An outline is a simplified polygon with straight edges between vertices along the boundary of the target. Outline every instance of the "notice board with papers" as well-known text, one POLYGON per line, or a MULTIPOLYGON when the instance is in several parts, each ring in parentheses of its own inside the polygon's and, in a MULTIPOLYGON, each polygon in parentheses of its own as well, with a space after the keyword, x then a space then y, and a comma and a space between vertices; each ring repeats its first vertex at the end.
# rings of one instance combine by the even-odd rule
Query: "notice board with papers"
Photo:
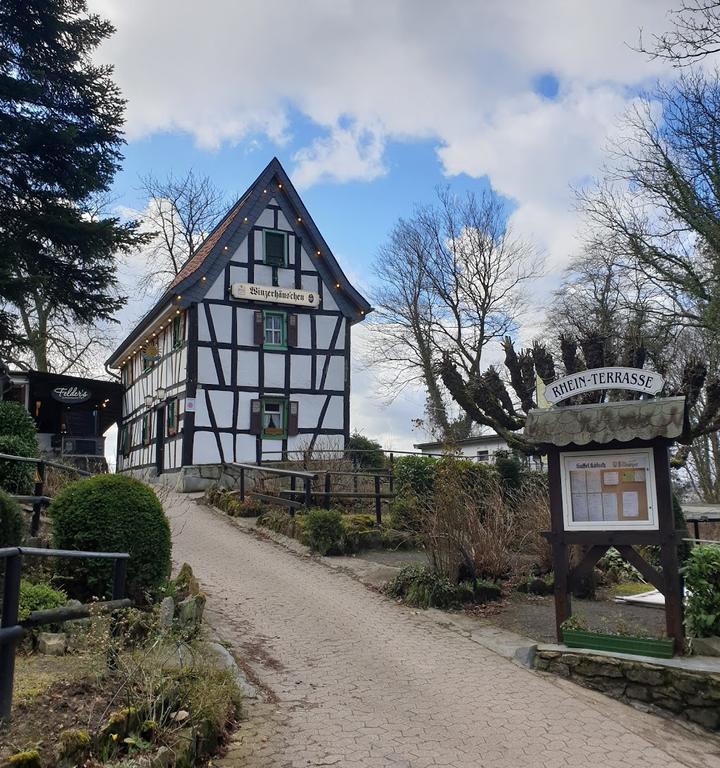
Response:
POLYGON ((633 528, 657 528, 654 473, 652 450, 636 450, 596 451, 585 453, 561 452, 561 466, 563 507, 566 530, 620 529, 633 528))

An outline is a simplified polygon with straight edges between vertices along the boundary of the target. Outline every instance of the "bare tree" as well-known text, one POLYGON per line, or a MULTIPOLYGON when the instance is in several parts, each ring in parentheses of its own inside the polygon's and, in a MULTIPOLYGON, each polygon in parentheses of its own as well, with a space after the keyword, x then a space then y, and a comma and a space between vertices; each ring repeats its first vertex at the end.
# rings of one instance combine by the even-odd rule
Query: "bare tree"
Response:
POLYGON ((208 177, 198 176, 191 170, 182 177, 177 177, 171 174, 162 181, 149 174, 142 179, 142 188, 147 197, 146 211, 138 214, 146 229, 154 233, 152 240, 141 253, 148 267, 139 280, 139 288, 144 293, 156 293, 165 287, 178 273, 184 264, 193 254, 227 209, 225 196, 208 177))
POLYGON ((378 285, 373 297, 376 309, 371 324, 371 362, 380 366, 384 373, 383 383, 392 398, 410 384, 422 384, 427 394, 427 413, 432 432, 442 438, 467 437, 473 420, 466 414, 454 421, 450 415, 447 394, 437 375, 436 365, 442 353, 450 355, 466 376, 477 376, 482 369, 484 354, 489 346, 516 330, 517 321, 525 309, 524 289, 528 281, 541 273, 541 261, 534 249, 511 234, 501 203, 490 193, 460 197, 444 189, 438 191, 436 205, 418 208, 410 219, 399 221, 374 262, 378 285))
POLYGON ((33 369, 44 372, 92 376, 98 375, 102 368, 103 357, 111 349, 114 339, 108 323, 80 323, 68 312, 52 304, 42 292, 35 288, 21 297, 15 309, 18 313, 23 342, 7 351, 6 360, 21 370, 33 369))
POLYGON ((720 0, 684 0, 679 8, 670 12, 673 27, 671 31, 653 38, 649 48, 644 45, 641 32, 638 50, 649 55, 653 59, 662 59, 671 61, 674 66, 682 67, 720 52, 720 0))
POLYGON ((595 228, 594 236, 601 238, 618 259, 637 270, 658 295, 650 308, 659 320, 700 328, 720 327, 720 175, 720 81, 717 75, 707 76, 701 73, 686 73, 671 87, 658 87, 653 95, 642 100, 627 116, 627 137, 615 147, 612 167, 596 187, 580 194, 580 202, 595 228))

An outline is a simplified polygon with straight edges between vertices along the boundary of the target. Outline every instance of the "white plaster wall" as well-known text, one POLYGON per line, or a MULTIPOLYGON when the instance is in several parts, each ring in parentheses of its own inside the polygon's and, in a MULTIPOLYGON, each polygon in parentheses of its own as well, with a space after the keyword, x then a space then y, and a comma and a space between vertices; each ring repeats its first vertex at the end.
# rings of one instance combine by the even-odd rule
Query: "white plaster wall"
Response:
POLYGON ((233 424, 232 416, 233 402, 233 396, 232 392, 226 391, 218 391, 208 390, 211 404, 218 428, 232 428, 233 424))
POLYGON ((304 355, 292 355, 291 359, 290 384, 291 388, 300 389, 309 389, 311 385, 311 360, 310 356, 304 355))
POLYGON ((333 396, 330 401, 322 426, 323 428, 342 429, 343 425, 343 398, 340 396, 333 396))
POLYGON ((193 464, 219 463, 220 461, 215 435, 210 432, 196 432, 194 435, 193 452, 193 464))
POLYGON ((234 251, 231 258, 233 261, 244 262, 247 260, 248 247, 247 244, 247 237, 245 237, 234 251))
POLYGON ((206 347, 198 347, 197 351, 198 357, 198 383, 211 384, 218 385, 218 381, 213 357, 211 349, 206 347))
POLYGON ((257 352, 247 351, 240 351, 236 353, 237 355, 237 381, 239 386, 258 386, 258 378, 259 360, 257 352))
POLYGON ((318 316, 316 319, 317 345, 319 349, 325 349, 329 348, 337 318, 328 316, 318 316))
POLYGON ((294 397, 298 402, 298 426, 303 429, 315 427, 318 423, 321 410, 325 400, 325 395, 313 395, 301 394, 294 397))
POLYGON ((230 266, 230 284, 237 283, 248 283, 248 271, 246 267, 242 267, 230 266))
MULTIPOLYGON (((255 284, 259 285, 268 286, 272 286, 272 267, 261 264, 255 264, 255 284)), ((287 270, 279 269, 278 272, 289 271, 287 270)), ((261 258, 259 254, 257 258, 261 258)))
POLYGON ((266 388, 280 388, 284 387, 284 369, 285 357, 284 353, 278 353, 266 352, 264 355, 264 382, 266 388))
POLYGON ((232 352, 228 349, 219 349, 218 352, 226 386, 231 384, 231 368, 232 352))
POLYGON ((311 344, 311 324, 310 315, 304 314, 298 314, 297 317, 298 341, 298 347, 310 349, 311 344))
MULTIPOLYGON (((236 427, 238 429, 250 429, 250 424, 251 402, 255 397, 252 393, 242 392, 238 392, 238 415, 236 427)), ((255 436, 249 436, 252 440, 254 445, 255 436)))
MULTIPOLYGON (((302 289, 315 293, 319 293, 319 277, 315 276, 307 275, 302 275, 301 282, 302 289)), ((303 267, 308 269, 312 268, 312 266, 308 267, 303 267)))
POLYGON ((274 212, 270 209, 266 208, 260 215, 255 223, 256 226, 271 228, 273 228, 274 222, 274 212))
POLYGON ((326 283, 324 287, 323 296, 323 304, 322 308, 324 309, 333 311, 338 310, 338 306, 335 300, 333 295, 336 290, 334 285, 330 285, 326 283))
POLYGON ((278 281, 279 287, 288 288, 294 288, 295 284, 294 275, 294 269, 278 269, 278 281))
POLYGON ((254 345, 254 309, 242 305, 238 307, 237 316, 237 341, 240 346, 254 345))
POLYGON ((278 213, 278 228, 285 230, 292 230, 292 228, 284 214, 281 209, 278 213))
POLYGON ((221 343, 231 343, 232 312, 232 308, 228 306, 210 305, 217 341, 221 343))
POLYGON ((254 435, 236 435, 235 440, 237 461, 243 463, 254 462, 256 457, 255 450, 256 441, 254 435))
POLYGON ((325 384, 325 388, 333 390, 343 390, 344 386, 344 357, 334 356, 330 358, 327 378, 325 384))
POLYGON ((204 298, 213 299, 225 299, 224 272, 222 269, 213 282, 208 281, 208 286, 204 295, 204 298))

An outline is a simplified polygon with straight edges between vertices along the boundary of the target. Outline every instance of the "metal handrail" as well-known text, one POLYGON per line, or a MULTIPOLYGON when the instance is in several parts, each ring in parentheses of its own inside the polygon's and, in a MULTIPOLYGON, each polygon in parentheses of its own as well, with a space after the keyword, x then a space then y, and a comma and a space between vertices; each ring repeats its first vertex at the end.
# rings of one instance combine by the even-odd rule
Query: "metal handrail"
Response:
POLYGON ((243 470, 269 472, 267 473, 285 476, 294 477, 302 479, 308 479, 312 480, 317 478, 317 474, 310 472, 297 470, 293 470, 271 467, 255 464, 251 464, 232 462, 228 465, 237 467, 243 470))
POLYGON ((93 476, 93 473, 60 463, 35 457, 24 457, 10 454, 0 453, 0 460, 16 460, 22 462, 39 464, 40 463, 49 466, 65 470, 69 472, 73 472, 85 476, 93 476))
MULTIPOLYGON (((2 615, 0 623, 0 722, 7 721, 11 715, 14 678, 16 644, 25 631, 19 620, 19 604, 22 561, 23 556, 77 558, 109 559, 114 561, 113 572, 112 601, 122 601, 126 582, 127 566, 130 555, 124 552, 90 552, 84 551, 15 546, 0 548, 0 560, 5 560, 5 568, 2 599, 2 615)), ((74 620, 73 616, 65 620, 74 620)), ((36 612, 41 617, 42 612, 36 612)))

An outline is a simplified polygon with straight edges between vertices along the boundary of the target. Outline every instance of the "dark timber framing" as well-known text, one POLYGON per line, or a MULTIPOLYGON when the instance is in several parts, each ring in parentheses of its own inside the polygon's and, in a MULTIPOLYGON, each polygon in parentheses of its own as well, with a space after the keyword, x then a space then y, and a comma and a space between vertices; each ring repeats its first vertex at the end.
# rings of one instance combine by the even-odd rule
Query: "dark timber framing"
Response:
MULTIPOLYGON (((254 436, 256 461, 262 460, 264 436, 247 423, 244 410, 253 399, 282 399, 288 412, 293 402, 295 421, 290 432, 288 415, 285 436, 275 438, 284 455, 298 447, 291 438, 307 435, 311 447, 320 436, 337 437, 346 443, 350 435, 351 327, 373 309, 348 281, 279 162, 274 158, 186 263, 168 289, 107 361, 108 366, 119 367, 145 346, 174 315, 184 316, 184 368, 176 381, 159 381, 152 371, 127 378, 128 391, 137 385, 121 425, 129 435, 121 466, 132 469, 152 466, 157 445, 181 446, 181 467, 203 462, 213 443, 220 463, 247 460, 248 435, 254 436), (302 319, 302 342, 292 341, 286 326, 283 349, 248 342, 245 310, 280 312, 293 319, 293 340, 298 336, 302 319), (231 286, 239 281, 316 292, 320 307, 238 300, 232 296, 231 286), (137 440, 138 423, 149 411, 155 420, 165 401, 148 407, 138 393, 151 394, 161 388, 180 405, 175 435, 162 434, 153 428, 149 444, 137 440), (286 243, 285 267, 264 264, 264 231, 283 231, 286 243), (306 404, 307 411, 301 410, 298 424, 298 402, 306 404), (196 408, 182 407, 188 400, 196 402, 196 408)), ((163 364, 178 351, 174 345, 171 351, 158 357, 152 368, 163 364)), ((155 463, 165 471, 178 470, 159 459, 155 463)))

